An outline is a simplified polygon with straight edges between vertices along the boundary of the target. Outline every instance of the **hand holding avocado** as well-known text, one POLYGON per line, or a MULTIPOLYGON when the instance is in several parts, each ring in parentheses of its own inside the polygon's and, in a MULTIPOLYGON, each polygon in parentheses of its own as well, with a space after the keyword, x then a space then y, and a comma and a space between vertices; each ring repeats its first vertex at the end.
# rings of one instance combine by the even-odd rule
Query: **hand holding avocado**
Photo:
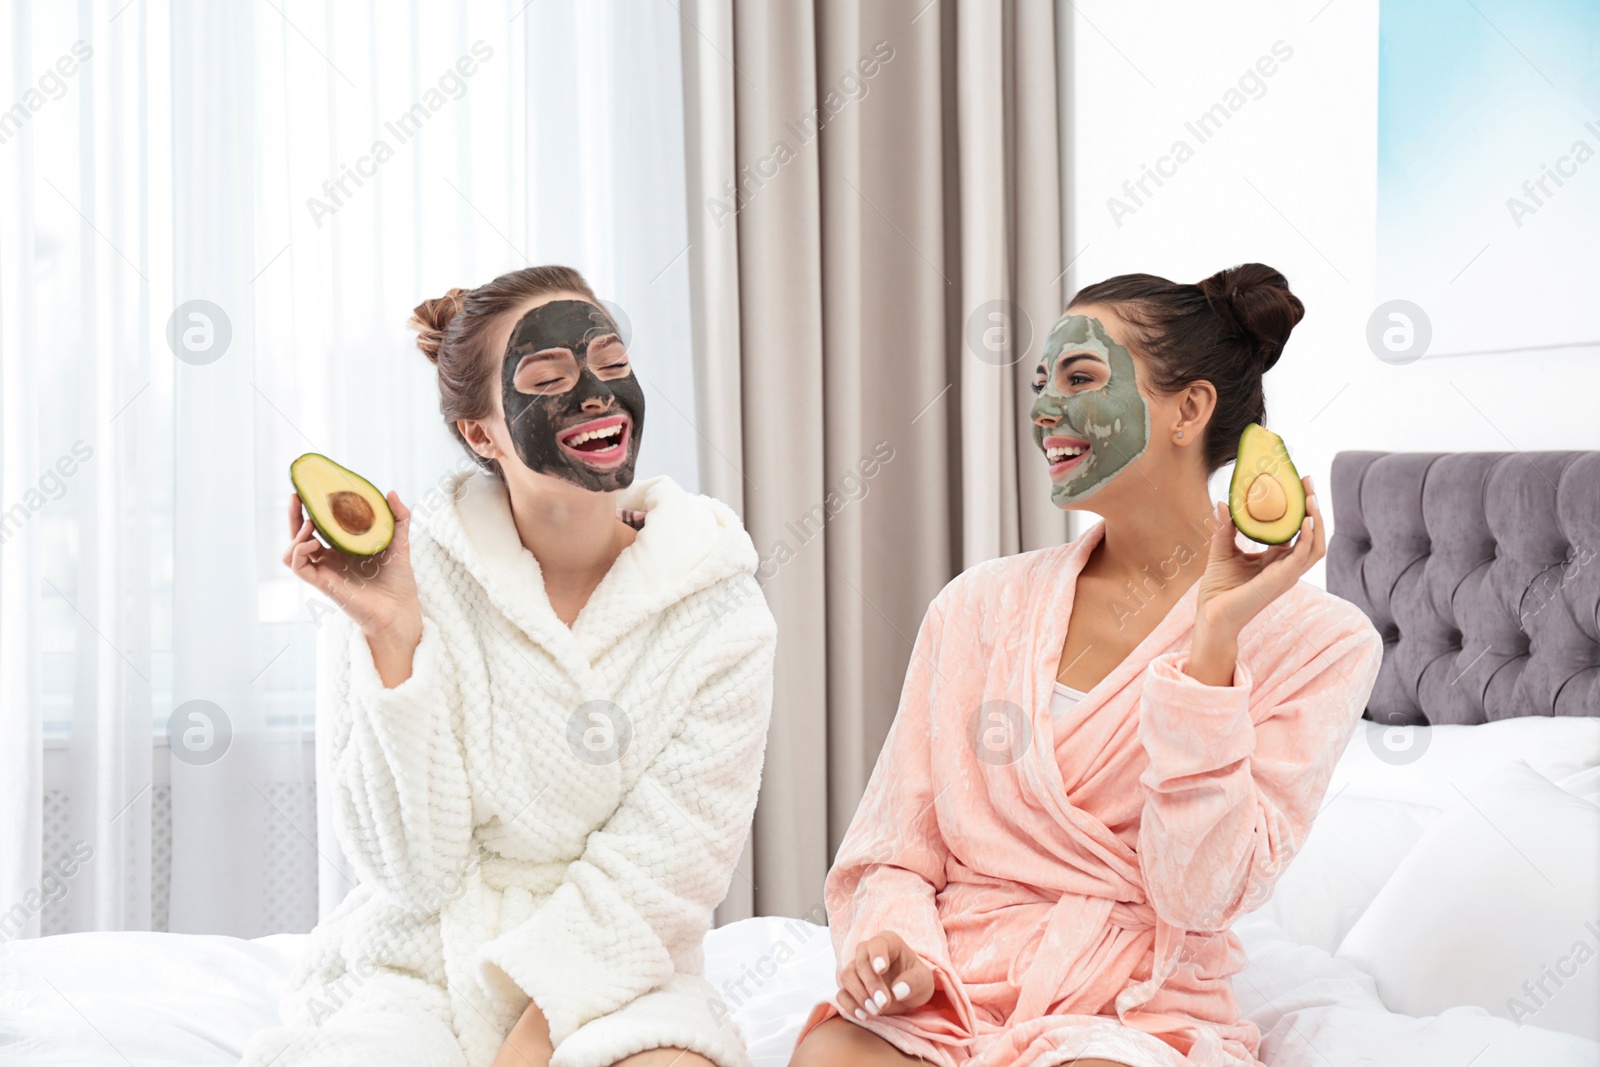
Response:
POLYGON ((1210 685, 1232 685, 1238 636, 1244 625, 1290 588, 1326 553, 1326 530, 1309 477, 1299 478, 1278 436, 1253 423, 1243 433, 1228 506, 1218 502, 1207 565, 1197 587, 1196 618, 1188 674, 1210 685), (1239 548, 1236 533, 1270 546, 1260 553, 1248 553, 1239 548))
POLYGON ((421 609, 409 557, 409 510, 392 490, 385 499, 368 481, 316 454, 306 454, 291 465, 291 477, 298 491, 290 497, 289 515, 291 543, 282 560, 297 576, 337 604, 368 637, 376 653, 381 654, 380 644, 394 644, 396 652, 403 646, 407 658, 421 636, 421 609), (315 535, 320 531, 332 547, 322 544, 315 535))

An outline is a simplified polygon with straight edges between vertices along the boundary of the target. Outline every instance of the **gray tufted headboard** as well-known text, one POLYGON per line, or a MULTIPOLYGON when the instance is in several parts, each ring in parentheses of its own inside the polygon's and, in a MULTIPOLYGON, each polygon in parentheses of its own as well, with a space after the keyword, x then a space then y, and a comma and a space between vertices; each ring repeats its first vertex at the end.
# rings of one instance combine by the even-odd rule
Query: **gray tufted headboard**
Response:
POLYGON ((1600 452, 1468 453, 1445 454, 1348 452, 1336 456, 1332 470, 1333 533, 1326 559, 1327 589, 1363 609, 1383 636, 1386 651, 1365 717, 1396 725, 1469 724, 1527 715, 1600 716, 1600 452))

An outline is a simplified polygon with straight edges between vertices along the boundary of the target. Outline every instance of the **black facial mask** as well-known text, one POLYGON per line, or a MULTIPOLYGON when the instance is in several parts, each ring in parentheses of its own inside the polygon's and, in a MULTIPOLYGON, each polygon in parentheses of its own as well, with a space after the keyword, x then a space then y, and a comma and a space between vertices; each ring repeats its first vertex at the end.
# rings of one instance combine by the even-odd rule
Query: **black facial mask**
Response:
POLYGON ((602 308, 581 300, 557 300, 534 308, 518 322, 511 334, 503 361, 503 406, 509 433, 519 458, 532 470, 559 477, 591 491, 617 490, 632 484, 645 407, 642 389, 630 366, 617 327, 602 308), (519 380, 518 369, 526 357, 537 354, 551 358, 530 359, 519 380))

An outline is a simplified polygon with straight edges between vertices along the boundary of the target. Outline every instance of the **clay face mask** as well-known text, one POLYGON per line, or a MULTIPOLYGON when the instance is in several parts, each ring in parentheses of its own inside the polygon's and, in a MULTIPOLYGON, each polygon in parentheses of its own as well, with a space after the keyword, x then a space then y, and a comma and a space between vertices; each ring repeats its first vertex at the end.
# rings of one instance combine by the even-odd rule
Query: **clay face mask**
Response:
POLYGON ((1079 504, 1124 470, 1145 452, 1149 436, 1149 412, 1136 386, 1134 362, 1128 351, 1111 338, 1097 318, 1069 313, 1056 323, 1047 339, 1044 357, 1036 371, 1033 417, 1054 417, 1055 424, 1047 428, 1034 423, 1034 437, 1051 464, 1052 500, 1061 508, 1079 504))
POLYGON ((593 492, 620 489, 632 483, 644 413, 644 397, 614 323, 602 308, 581 300, 556 300, 532 309, 513 328, 503 360, 502 397, 507 427, 519 458, 531 469, 565 479, 593 492))

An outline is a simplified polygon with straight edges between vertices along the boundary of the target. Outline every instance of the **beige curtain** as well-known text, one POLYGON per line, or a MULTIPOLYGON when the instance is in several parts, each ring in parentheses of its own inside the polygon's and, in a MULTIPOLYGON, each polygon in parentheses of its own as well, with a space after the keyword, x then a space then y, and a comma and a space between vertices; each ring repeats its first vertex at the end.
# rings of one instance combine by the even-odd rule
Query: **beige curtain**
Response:
POLYGON ((961 569, 988 558, 1063 541, 1068 519, 1049 502, 1047 478, 1027 425, 1032 370, 1067 293, 1062 218, 1057 13, 1049 3, 975 0, 682 0, 691 267, 703 489, 738 508, 764 560, 760 578, 779 625, 775 706, 756 824, 720 921, 759 913, 822 917, 822 883, 894 715, 914 636, 930 599, 961 569))

